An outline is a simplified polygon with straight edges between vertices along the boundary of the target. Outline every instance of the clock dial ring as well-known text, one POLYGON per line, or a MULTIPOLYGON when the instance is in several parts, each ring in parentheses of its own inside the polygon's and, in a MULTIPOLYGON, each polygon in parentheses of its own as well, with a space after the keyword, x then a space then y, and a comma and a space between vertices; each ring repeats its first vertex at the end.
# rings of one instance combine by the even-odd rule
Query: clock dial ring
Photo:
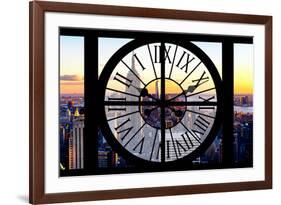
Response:
MULTIPOLYGON (((198 148, 188 155, 184 157, 174 161, 169 161, 164 164, 173 164, 177 162, 181 163, 185 161, 190 161, 207 149, 210 144, 213 140, 220 127, 221 117, 222 104, 221 102, 222 98, 221 87, 221 80, 215 66, 208 56, 199 48, 190 42, 182 42, 175 40, 168 39, 164 39, 160 42, 171 43, 180 46, 190 51, 196 55, 204 64, 210 72, 212 76, 215 86, 217 101, 212 103, 216 106, 216 116, 214 120, 214 124, 209 133, 209 137, 206 138, 198 148)), ((105 96, 105 89, 107 85, 107 82, 113 70, 116 66, 118 62, 120 62, 125 55, 141 46, 159 42, 161 41, 149 40, 145 40, 134 40, 130 42, 117 51, 105 66, 105 67, 100 77, 100 88, 104 88, 99 98, 101 104, 109 105, 110 104, 119 104, 116 102, 112 103, 108 102, 104 102, 105 96)), ((142 164, 146 163, 152 165, 163 165, 163 163, 156 162, 145 160, 135 156, 127 150, 123 148, 122 144, 117 141, 112 133, 107 121, 105 110, 100 112, 102 119, 103 123, 101 124, 101 128, 108 142, 113 148, 115 150, 127 159, 136 162, 136 164, 142 164)), ((119 103, 128 106, 135 106, 143 104, 139 102, 127 102, 125 103, 121 101, 119 103)), ((169 103, 175 105, 179 104, 191 105, 195 102, 186 102, 182 103, 174 102, 169 103)), ((195 105, 200 105, 200 103, 196 101, 195 105)))

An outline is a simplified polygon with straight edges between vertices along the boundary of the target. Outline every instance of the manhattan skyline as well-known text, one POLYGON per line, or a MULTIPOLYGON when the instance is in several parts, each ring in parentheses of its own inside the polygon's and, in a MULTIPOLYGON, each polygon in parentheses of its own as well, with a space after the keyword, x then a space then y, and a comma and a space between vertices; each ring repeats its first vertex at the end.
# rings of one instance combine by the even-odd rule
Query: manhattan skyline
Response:
MULTIPOLYGON (((60 169, 63 177, 69 171, 84 169, 84 120, 85 115, 84 100, 84 41, 82 37, 61 37, 60 58, 60 160, 60 169)), ((252 166, 252 149, 253 93, 253 64, 249 63, 252 58, 252 48, 235 45, 234 50, 239 53, 234 56, 234 88, 233 105, 234 119, 233 148, 235 152, 233 166, 252 166), (247 70, 242 68, 251 68, 247 70)), ((139 88, 145 87, 150 95, 155 99, 159 99, 161 95, 161 81, 157 79, 160 74, 160 64, 157 64, 156 79, 151 76, 151 66, 143 72, 132 51, 123 59, 134 72, 129 72, 125 65, 117 65, 117 71, 113 71, 108 83, 109 87, 128 93, 139 95, 139 88), (112 79, 119 71, 125 78, 133 80, 132 86, 121 86, 112 79), (134 78, 136 74, 146 83, 143 84, 134 78)), ((156 149, 150 153, 152 142, 150 137, 155 136, 156 142, 160 143, 161 134, 157 131, 160 127, 159 120, 161 111, 149 105, 139 107, 139 115, 134 114, 130 120, 135 127, 126 129, 133 129, 137 140, 148 136, 148 145, 133 140, 127 147, 136 156, 145 153, 142 157, 147 160, 160 161, 160 152, 156 149), (141 125, 142 131, 136 131, 141 125)), ((174 160, 184 156, 182 152, 185 148, 174 150, 171 143, 172 138, 181 144, 184 144, 181 138, 185 126, 192 127, 196 122, 198 116, 192 113, 198 113, 196 106, 189 106, 187 112, 185 107, 177 106, 165 107, 165 135, 167 152, 165 161, 174 160)), ((97 170, 115 170, 125 168, 132 168, 132 164, 120 155, 110 146, 100 129, 97 136, 97 170)), ((223 154, 222 133, 220 129, 209 148, 191 162, 196 167, 198 163, 202 167, 207 166, 219 168, 222 162, 223 154)), ((178 95, 186 88, 190 87, 199 76, 195 74, 184 87, 179 85, 180 77, 187 76, 182 69, 178 69, 172 78, 165 79, 165 99, 173 99, 176 95, 177 101, 185 102, 185 94, 178 95)), ((98 73, 100 74, 104 66, 111 56, 130 39, 119 39, 99 38, 99 44, 105 46, 99 46, 99 62, 98 73)), ((109 125, 115 138, 120 140, 126 136, 125 131, 117 132, 116 127, 125 122, 119 117, 128 113, 136 113, 137 106, 130 106, 124 111, 106 112, 106 116, 109 120, 109 125)), ((211 59, 214 63, 221 78, 222 75, 221 43, 211 43, 193 42, 203 50, 211 59)), ((200 96, 193 95, 188 97, 188 101, 211 98, 215 101, 213 87, 211 93, 199 90, 200 96)), ((106 98, 121 98, 120 92, 106 92, 106 98)), ((215 115, 215 110, 208 111, 200 111, 200 113, 211 116, 215 115)), ((139 57, 144 57, 146 50, 135 49, 139 57)), ((166 60, 165 67, 165 76, 169 71, 171 65, 166 60)), ((202 90, 207 89, 203 86, 215 87, 210 80, 210 84, 202 85, 202 90)), ((196 138, 188 146, 198 146, 196 138)), ((126 96, 127 101, 134 101, 135 97, 126 96)), ((149 101, 152 99, 143 97, 141 101, 149 101)), ((203 139, 208 135, 202 134, 201 138, 203 139)), ((214 122, 208 119, 208 125, 214 122)), ((154 49, 155 45, 149 45, 154 49)), ((173 49, 170 53, 176 53, 173 49)), ((143 64, 148 63, 143 60, 143 64)))

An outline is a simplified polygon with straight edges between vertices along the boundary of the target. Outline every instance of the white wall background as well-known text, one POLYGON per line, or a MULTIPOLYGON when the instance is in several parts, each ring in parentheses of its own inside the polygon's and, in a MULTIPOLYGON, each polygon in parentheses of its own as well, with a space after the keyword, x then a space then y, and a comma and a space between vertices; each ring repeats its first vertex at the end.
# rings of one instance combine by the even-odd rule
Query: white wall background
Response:
MULTIPOLYGON (((0 126, 0 165, 0 204, 11 204, 15 205, 28 203, 28 99, 29 95, 28 90, 28 34, 28 0, 19 0, 9 1, 1 1, 0 10, 0 21, 1 25, 0 30, 0 118, 1 121, 0 126)), ((80 2, 104 4, 134 6, 164 8, 209 11, 255 14, 273 15, 273 38, 274 106, 274 131, 274 144, 273 148, 274 160, 274 190, 250 191, 226 193, 204 194, 180 196, 131 199, 95 202, 100 205, 115 204, 125 205, 134 204, 160 204, 164 205, 169 204, 201 204, 205 203, 210 205, 233 204, 255 203, 260 204, 265 203, 276 204, 280 203, 281 195, 281 164, 279 160, 281 153, 279 146, 281 142, 277 128, 280 120, 280 107, 281 99, 278 90, 281 72, 281 33, 281 7, 278 0, 237 0, 233 1, 225 0, 135 0, 73 0, 73 2, 80 2)), ((95 204, 92 202, 86 202, 80 204, 95 204)))

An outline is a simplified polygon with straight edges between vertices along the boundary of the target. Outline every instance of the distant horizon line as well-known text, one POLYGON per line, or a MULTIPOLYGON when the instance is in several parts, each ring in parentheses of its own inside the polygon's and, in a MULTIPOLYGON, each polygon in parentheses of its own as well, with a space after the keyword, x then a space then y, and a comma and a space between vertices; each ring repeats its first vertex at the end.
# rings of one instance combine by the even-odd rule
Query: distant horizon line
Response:
MULTIPOLYGON (((60 93, 60 95, 83 95, 84 97, 84 93, 60 93)), ((249 93, 235 93, 234 96, 237 95, 254 95, 251 93, 252 94, 249 93)), ((167 93, 170 94, 178 94, 176 93, 167 93)))

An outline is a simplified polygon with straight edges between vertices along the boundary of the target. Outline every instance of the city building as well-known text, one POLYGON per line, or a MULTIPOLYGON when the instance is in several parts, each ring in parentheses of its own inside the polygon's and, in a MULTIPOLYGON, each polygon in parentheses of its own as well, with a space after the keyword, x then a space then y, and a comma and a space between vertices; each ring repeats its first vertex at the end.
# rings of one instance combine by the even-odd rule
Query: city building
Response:
POLYGON ((69 169, 80 169, 84 168, 84 134, 83 136, 84 130, 84 115, 82 115, 80 116, 74 117, 73 122, 73 127, 72 134, 69 139, 69 169))
POLYGON ((80 169, 84 168, 84 135, 83 137, 84 129, 84 96, 74 94, 73 96, 68 94, 60 96, 60 113, 59 117, 60 125, 59 129, 60 139, 60 168, 63 170, 80 169))

